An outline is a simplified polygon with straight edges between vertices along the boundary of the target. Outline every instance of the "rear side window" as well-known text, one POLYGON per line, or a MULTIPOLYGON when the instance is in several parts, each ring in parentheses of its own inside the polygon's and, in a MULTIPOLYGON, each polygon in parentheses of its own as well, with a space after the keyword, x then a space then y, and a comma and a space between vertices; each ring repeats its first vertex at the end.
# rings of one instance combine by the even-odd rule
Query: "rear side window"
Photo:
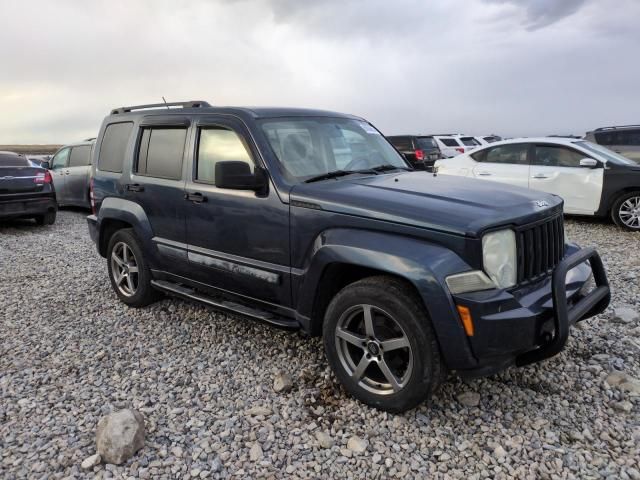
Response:
POLYGON ((445 146, 452 147, 456 147, 460 146, 460 145, 456 139, 450 138, 440 138, 440 140, 445 146))
POLYGON ((640 146, 640 130, 624 130, 618 132, 618 140, 615 144, 619 145, 636 146, 640 146))
POLYGON ((417 140, 418 147, 422 149, 431 149, 438 148, 436 143, 434 139, 431 137, 419 137, 417 140))
POLYGON ((91 165, 91 157, 90 159, 91 147, 89 146, 79 146, 72 148, 69 160, 69 167, 86 166, 91 165))
POLYGON ((460 139, 465 146, 475 146, 480 145, 480 144, 477 140, 472 137, 461 137, 460 139))
POLYGON ((253 173, 254 168, 254 164, 249 153, 249 150, 240 136, 233 130, 221 127, 216 128, 211 128, 201 129, 198 148, 196 180, 211 183, 215 183, 215 167, 218 162, 225 161, 240 161, 248 164, 253 173))
POLYGON ((565 147, 538 145, 535 148, 535 156, 533 162, 533 164, 541 166, 564 167, 579 167, 580 160, 585 157, 585 155, 565 147))
POLYGON ((170 179, 180 179, 182 175, 182 167, 187 129, 183 128, 164 127, 160 128, 143 128, 139 148, 137 164, 135 172, 139 175, 170 179))
POLYGON ((116 123, 108 125, 105 130, 102 141, 99 154, 98 169, 102 171, 121 173, 126 149, 129 141, 133 126, 133 122, 126 122, 124 123, 116 123))
POLYGON ((527 153, 529 144, 510 144, 508 145, 503 145, 483 150, 472 155, 474 159, 481 162, 501 164, 507 164, 528 165, 527 153))
POLYGON ((397 149, 402 151, 406 151, 413 150, 413 146, 411 137, 389 137, 388 139, 393 146, 397 149))

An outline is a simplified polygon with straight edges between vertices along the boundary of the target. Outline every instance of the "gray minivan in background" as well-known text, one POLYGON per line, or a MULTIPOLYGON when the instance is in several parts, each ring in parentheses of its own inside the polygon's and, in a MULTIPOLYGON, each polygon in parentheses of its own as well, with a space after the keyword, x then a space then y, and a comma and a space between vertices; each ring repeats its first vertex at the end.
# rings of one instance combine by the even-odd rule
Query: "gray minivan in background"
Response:
POLYGON ((585 139, 592 142, 606 147, 630 159, 640 163, 640 125, 628 125, 624 126, 615 126, 598 128, 593 131, 589 132, 585 135, 585 139))
POLYGON ((96 143, 94 138, 64 146, 57 151, 49 162, 54 184, 58 204, 62 206, 77 206, 90 208, 89 191, 89 182, 91 167, 91 156, 93 147, 96 143))

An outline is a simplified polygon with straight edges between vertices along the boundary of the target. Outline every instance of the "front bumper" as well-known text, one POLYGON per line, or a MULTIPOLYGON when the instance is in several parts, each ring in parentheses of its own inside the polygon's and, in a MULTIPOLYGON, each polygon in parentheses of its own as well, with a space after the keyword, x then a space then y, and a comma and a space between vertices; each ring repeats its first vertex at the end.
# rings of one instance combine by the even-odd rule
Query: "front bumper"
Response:
POLYGON ((494 373, 512 365, 522 366, 554 356, 563 349, 568 339, 570 327, 580 321, 601 313, 610 303, 610 291, 605 271, 597 251, 593 248, 576 249, 557 265, 552 275, 534 284, 514 290, 493 290, 453 296, 455 304, 469 308, 474 322, 474 335, 468 338, 477 363, 459 371, 462 376, 481 376, 494 373), (595 287, 587 291, 592 275, 595 287))

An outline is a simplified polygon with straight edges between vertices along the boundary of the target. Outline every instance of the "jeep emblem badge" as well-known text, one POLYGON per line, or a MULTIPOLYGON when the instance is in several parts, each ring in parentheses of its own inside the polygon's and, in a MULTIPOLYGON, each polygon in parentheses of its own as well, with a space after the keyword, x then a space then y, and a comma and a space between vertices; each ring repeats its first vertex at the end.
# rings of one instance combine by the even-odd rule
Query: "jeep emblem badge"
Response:
POLYGON ((536 206, 541 208, 544 207, 549 206, 548 202, 543 200, 539 200, 535 202, 536 206))

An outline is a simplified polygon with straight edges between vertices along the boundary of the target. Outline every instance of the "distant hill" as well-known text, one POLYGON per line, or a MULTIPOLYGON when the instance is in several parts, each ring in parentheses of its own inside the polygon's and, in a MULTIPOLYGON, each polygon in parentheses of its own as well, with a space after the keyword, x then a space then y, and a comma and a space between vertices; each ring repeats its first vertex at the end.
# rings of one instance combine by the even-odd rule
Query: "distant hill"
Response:
POLYGON ((36 155, 46 155, 55 153, 62 145, 55 145, 49 144, 51 145, 0 145, 0 151, 9 151, 17 153, 29 154, 36 155))

